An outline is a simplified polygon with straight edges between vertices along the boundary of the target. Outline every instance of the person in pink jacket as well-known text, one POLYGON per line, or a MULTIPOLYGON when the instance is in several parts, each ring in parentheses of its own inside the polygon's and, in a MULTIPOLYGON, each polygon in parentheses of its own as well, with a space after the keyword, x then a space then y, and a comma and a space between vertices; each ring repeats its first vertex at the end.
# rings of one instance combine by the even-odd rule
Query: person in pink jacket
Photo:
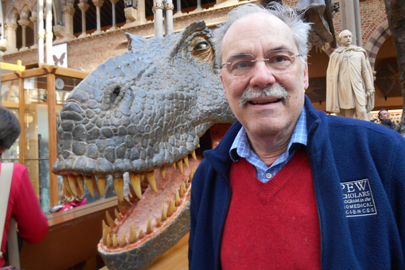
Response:
MULTIPOLYGON (((1 246, 1 252, 4 254, 6 250, 7 237, 7 233, 9 229, 9 221, 11 216, 14 216, 18 225, 19 235, 26 241, 30 243, 35 243, 39 242, 44 238, 48 231, 48 222, 46 217, 39 205, 38 199, 30 181, 27 168, 20 164, 14 163, 14 166, 9 198, 7 209, 6 220, 4 227, 3 236, 1 246)), ((20 133, 20 125, 16 116, 10 111, 0 106, 0 158, 2 153, 13 145, 20 133)), ((4 258, 0 255, 0 267, 4 266, 5 262, 4 258)))

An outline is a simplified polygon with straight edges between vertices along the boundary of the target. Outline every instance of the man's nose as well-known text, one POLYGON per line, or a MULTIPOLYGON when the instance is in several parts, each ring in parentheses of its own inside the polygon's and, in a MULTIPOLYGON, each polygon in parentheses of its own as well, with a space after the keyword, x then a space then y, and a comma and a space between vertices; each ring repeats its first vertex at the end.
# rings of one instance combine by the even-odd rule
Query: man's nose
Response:
POLYGON ((252 71, 250 82, 251 87, 253 87, 257 86, 263 88, 267 86, 267 85, 271 85, 275 83, 276 82, 276 78, 274 76, 274 71, 270 68, 268 67, 264 61, 257 61, 253 70, 252 71))

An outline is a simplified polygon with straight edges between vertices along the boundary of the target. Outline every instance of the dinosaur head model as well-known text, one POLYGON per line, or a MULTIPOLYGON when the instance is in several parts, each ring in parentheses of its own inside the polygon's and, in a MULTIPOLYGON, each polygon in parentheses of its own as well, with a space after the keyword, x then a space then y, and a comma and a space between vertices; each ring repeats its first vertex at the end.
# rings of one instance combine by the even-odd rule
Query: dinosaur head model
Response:
POLYGON ((201 145, 200 139, 214 123, 232 123, 234 119, 224 95, 214 58, 214 46, 212 42, 212 33, 201 20, 190 25, 180 33, 163 38, 146 39, 128 34, 129 51, 108 60, 102 64, 76 87, 65 102, 57 123, 58 156, 53 168, 53 173, 62 174, 66 195, 83 196, 85 183, 91 194, 96 190, 104 197, 106 176, 112 175, 115 190, 119 200, 118 209, 115 213, 115 221, 107 211, 107 224, 103 223, 103 236, 97 248, 109 269, 144 269, 185 235, 189 230, 189 202, 191 177, 202 159, 195 150, 201 145), (127 171, 130 176, 130 194, 123 196, 123 175, 127 171))

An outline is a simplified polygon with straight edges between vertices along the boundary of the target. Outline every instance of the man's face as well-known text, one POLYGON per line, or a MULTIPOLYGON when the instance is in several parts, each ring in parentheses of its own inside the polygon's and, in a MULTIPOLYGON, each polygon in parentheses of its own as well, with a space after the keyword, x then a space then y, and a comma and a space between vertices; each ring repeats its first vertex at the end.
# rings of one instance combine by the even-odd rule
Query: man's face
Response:
MULTIPOLYGON (((296 57, 295 61, 288 69, 282 70, 269 69, 263 61, 258 61, 251 72, 243 76, 233 76, 225 65, 223 68, 221 78, 226 98, 233 113, 245 128, 250 139, 255 138, 263 139, 284 134, 291 135, 304 105, 304 93, 308 86, 308 73, 307 66, 303 67, 300 57, 296 57), (285 88, 288 98, 282 98, 272 95, 263 97, 249 95, 243 99, 242 95, 247 93, 249 88, 255 88, 255 92, 262 92, 265 87, 272 87, 279 90, 280 86, 285 88), (240 105, 241 97, 245 102, 244 106, 240 105)), ((226 63, 232 56, 247 54, 253 55, 257 59, 263 59, 268 52, 281 49, 289 51, 296 56, 298 52, 289 27, 275 16, 262 14, 240 19, 233 24, 225 35, 222 45, 222 63, 226 63)))
POLYGON ((352 34, 348 31, 344 31, 343 33, 342 31, 342 36, 340 41, 341 45, 347 47, 351 45, 352 41, 352 34))
POLYGON ((381 116, 381 120, 390 120, 390 113, 389 115, 388 111, 384 110, 383 111, 382 110, 380 114, 381 116))

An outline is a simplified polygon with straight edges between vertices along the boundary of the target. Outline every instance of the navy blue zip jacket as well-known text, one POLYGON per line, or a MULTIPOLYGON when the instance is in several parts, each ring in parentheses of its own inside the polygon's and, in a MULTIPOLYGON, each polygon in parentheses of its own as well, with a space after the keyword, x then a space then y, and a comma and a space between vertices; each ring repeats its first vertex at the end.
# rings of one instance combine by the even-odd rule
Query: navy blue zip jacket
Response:
MULTIPOLYGON (((307 96, 304 107, 307 114, 308 141, 307 150, 311 166, 321 232, 321 269, 351 269, 405 269, 404 256, 405 232, 405 141, 400 134, 374 123, 346 118, 327 115, 323 112, 315 110, 307 96)), ((204 151, 205 158, 197 170, 192 183, 191 206, 191 227, 189 245, 189 265, 191 270, 199 269, 208 270, 221 269, 220 252, 223 229, 232 193, 229 182, 229 173, 232 161, 229 156, 229 149, 242 124, 236 122, 228 131, 216 149, 204 151)), ((268 269, 273 269, 270 264, 268 269)))

